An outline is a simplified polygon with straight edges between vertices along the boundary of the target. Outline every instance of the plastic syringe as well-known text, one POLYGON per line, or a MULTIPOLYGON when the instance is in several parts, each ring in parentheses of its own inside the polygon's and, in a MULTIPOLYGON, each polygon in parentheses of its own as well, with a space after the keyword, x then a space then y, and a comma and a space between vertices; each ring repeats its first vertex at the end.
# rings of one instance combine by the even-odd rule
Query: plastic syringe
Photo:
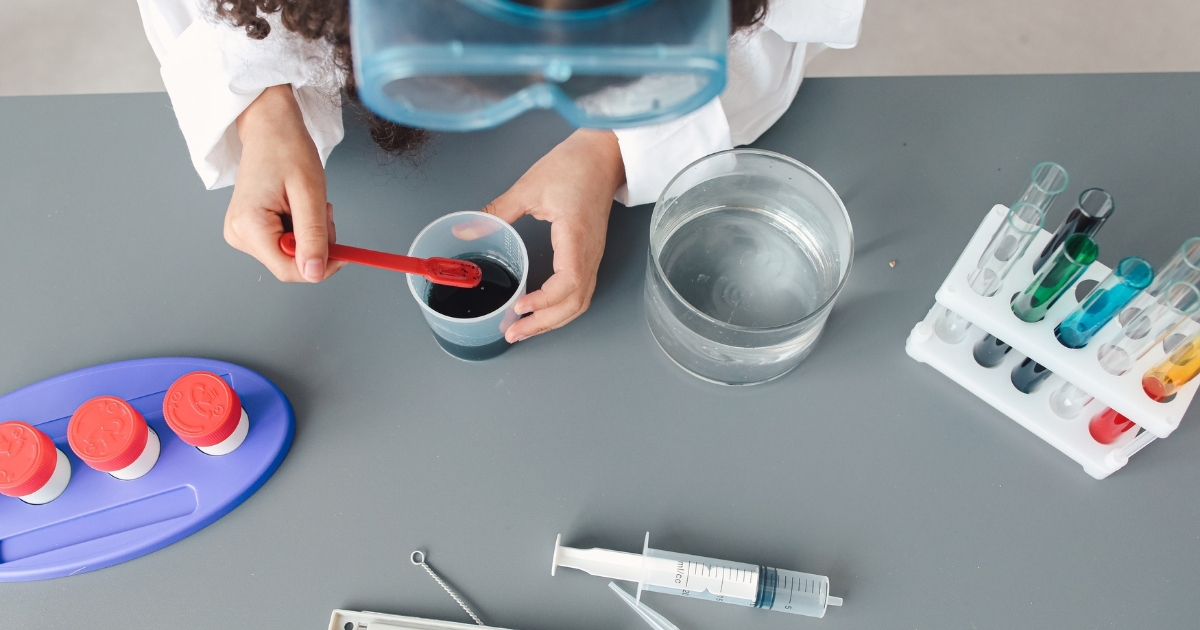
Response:
POLYGON ((578 569, 595 576, 638 583, 637 598, 639 602, 643 591, 665 593, 693 598, 817 617, 823 617, 828 606, 842 606, 842 598, 829 596, 829 582, 827 577, 757 565, 658 550, 649 548, 647 532, 642 555, 597 548, 579 549, 561 546, 561 534, 556 540, 551 572, 552 577, 560 566, 578 569))

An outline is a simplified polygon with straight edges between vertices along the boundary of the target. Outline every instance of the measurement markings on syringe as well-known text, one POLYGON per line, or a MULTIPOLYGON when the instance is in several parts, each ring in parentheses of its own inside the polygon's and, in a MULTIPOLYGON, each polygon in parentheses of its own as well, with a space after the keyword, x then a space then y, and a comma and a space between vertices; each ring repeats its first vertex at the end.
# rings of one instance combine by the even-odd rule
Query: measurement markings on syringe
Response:
MULTIPOLYGON (((718 602, 725 591, 727 582, 748 585, 754 584, 757 573, 745 569, 679 560, 676 565, 675 583, 681 586, 684 595, 691 595, 691 577, 711 579, 715 578, 719 580, 716 590, 713 594, 718 596, 718 602)), ((705 587, 712 592, 711 585, 705 587)))

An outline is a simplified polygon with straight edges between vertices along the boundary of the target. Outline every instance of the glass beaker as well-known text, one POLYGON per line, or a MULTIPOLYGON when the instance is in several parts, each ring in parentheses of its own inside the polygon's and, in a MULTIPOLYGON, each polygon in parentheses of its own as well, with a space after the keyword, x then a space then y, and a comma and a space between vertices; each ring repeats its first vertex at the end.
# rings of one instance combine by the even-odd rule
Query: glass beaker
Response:
POLYGON ((701 378, 721 384, 746 385, 772 380, 796 366, 811 350, 848 275, 853 257, 853 231, 845 206, 831 186, 813 170, 790 157, 755 149, 737 149, 712 154, 689 165, 668 184, 655 207, 651 222, 646 289, 647 319, 653 335, 668 356, 685 370, 701 378))
POLYGON ((484 270, 484 282, 474 289, 452 289, 456 291, 478 291, 490 288, 504 290, 504 284, 517 283, 515 293, 500 307, 475 317, 452 317, 433 309, 429 303, 433 285, 423 276, 408 273, 408 284, 439 344, 450 355, 463 360, 486 360, 502 353, 510 347, 504 337, 505 331, 520 318, 515 309, 515 303, 525 294, 529 264, 527 250, 518 233, 506 222, 490 214, 474 211, 451 213, 431 223, 418 234, 409 251, 408 256, 426 258, 435 256, 468 260, 478 263, 484 270), (496 275, 496 282, 489 282, 489 275, 496 275))

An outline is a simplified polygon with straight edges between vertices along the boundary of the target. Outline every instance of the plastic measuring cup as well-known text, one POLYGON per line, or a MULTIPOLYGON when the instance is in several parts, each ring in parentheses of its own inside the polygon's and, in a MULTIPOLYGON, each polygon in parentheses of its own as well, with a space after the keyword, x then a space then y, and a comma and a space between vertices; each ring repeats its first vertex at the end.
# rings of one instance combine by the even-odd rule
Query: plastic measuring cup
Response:
POLYGON ((816 172, 792 158, 761 150, 739 149, 715 153, 690 164, 669 183, 655 207, 650 226, 650 247, 645 290, 647 321, 657 342, 675 363, 699 378, 722 384, 749 385, 777 378, 799 364, 810 352, 848 275, 853 257, 853 233, 847 210, 833 188, 816 172))
POLYGON ((428 305, 431 284, 426 277, 408 274, 408 284, 440 346, 450 355, 460 359, 476 361, 492 358, 504 352, 509 346, 504 337, 505 331, 520 318, 515 309, 515 302, 525 294, 529 262, 526 247, 517 232, 506 222, 490 214, 474 211, 451 213, 428 225, 418 234, 409 251, 408 256, 423 258, 438 257, 476 260, 485 259, 502 267, 519 281, 517 290, 503 306, 489 313, 474 318, 455 318, 439 313, 428 305))

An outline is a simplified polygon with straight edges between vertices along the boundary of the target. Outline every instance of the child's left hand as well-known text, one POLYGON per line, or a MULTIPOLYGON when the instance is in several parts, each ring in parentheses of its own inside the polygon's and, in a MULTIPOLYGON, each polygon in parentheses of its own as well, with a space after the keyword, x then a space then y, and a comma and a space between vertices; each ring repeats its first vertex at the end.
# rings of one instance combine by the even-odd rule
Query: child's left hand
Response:
POLYGON ((598 269, 603 253, 609 216, 615 192, 625 181, 625 173, 617 138, 611 131, 581 129, 575 132, 532 166, 510 189, 483 209, 510 223, 526 214, 550 223, 554 273, 539 289, 519 299, 514 307, 519 314, 533 313, 510 326, 506 333, 506 340, 511 343, 564 326, 587 310, 595 288, 598 269))

